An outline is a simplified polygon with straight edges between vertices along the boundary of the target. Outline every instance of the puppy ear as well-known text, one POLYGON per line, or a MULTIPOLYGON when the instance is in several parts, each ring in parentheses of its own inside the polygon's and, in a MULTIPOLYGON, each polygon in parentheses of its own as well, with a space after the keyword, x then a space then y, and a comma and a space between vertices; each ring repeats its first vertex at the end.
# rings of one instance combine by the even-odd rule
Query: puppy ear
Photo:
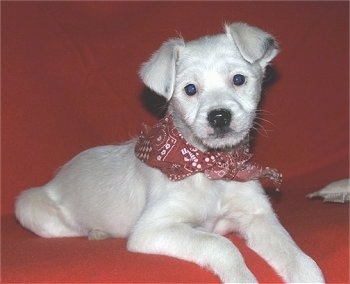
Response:
POLYGON ((184 41, 181 39, 170 39, 161 46, 159 50, 154 53, 149 60, 142 65, 139 73, 141 78, 146 85, 151 89, 159 94, 163 96, 169 101, 174 90, 175 73, 176 73, 175 67, 178 56, 179 49, 184 46, 184 41))
POLYGON ((263 70, 269 62, 278 54, 278 44, 272 35, 256 27, 254 27, 244 23, 233 23, 233 24, 225 26, 226 34, 232 38, 244 59, 252 64, 257 62, 262 66, 263 70))

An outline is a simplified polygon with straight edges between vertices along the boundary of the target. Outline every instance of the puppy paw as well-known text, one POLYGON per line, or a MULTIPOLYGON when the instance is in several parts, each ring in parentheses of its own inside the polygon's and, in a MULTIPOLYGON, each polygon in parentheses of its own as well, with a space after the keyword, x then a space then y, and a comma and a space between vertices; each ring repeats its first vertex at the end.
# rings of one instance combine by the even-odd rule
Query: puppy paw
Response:
POLYGON ((297 264, 293 270, 294 271, 290 271, 290 274, 287 280, 287 282, 292 283, 325 283, 325 281, 322 273, 316 262, 309 257, 305 255, 304 255, 297 264))
POLYGON ((88 239, 91 240, 101 240, 111 238, 111 237, 108 233, 98 230, 90 230, 88 234, 88 239))
POLYGON ((225 273, 219 275, 219 277, 222 283, 258 283, 257 279, 255 277, 251 271, 245 266, 243 266, 236 269, 228 271, 225 273))
POLYGON ((234 273, 236 274, 231 277, 225 278, 226 279, 221 279, 222 283, 259 283, 255 277, 252 273, 234 273))

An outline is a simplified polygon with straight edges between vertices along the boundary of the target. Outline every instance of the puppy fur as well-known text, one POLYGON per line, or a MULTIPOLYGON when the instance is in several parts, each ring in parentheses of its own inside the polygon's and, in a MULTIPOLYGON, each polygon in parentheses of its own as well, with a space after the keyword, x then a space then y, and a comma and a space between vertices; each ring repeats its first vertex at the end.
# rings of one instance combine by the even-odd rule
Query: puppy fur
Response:
MULTIPOLYGON (((167 255, 193 262, 214 272, 222 282, 254 283, 258 281, 247 267, 238 249, 223 235, 232 232, 238 233, 245 238, 247 245, 260 255, 288 282, 324 282, 321 271, 313 260, 302 252, 279 222, 272 209, 263 189, 258 181, 241 182, 209 179, 200 173, 176 182, 171 181, 157 169, 150 168, 135 157, 134 150, 136 139, 121 145, 97 147, 84 151, 67 163, 50 182, 43 186, 24 191, 17 199, 15 213, 22 225, 42 237, 66 237, 87 236, 91 239, 128 237, 127 247, 129 251, 167 255)), ((255 27, 242 23, 226 25, 224 34, 207 36, 188 42, 180 38, 170 39, 161 46, 141 68, 140 75, 146 85, 160 95, 165 97, 169 103, 168 111, 174 119, 174 124, 188 142, 203 151, 213 149, 230 150, 247 136, 252 127, 259 101, 265 68, 278 52, 278 46, 273 36, 255 27), (220 109, 228 110, 232 116, 229 127, 220 132, 208 122, 208 113, 220 109), (189 84, 193 84, 197 91, 195 95, 189 97, 183 89, 189 84), (237 74, 244 75, 244 84, 236 86, 232 78, 237 74)))

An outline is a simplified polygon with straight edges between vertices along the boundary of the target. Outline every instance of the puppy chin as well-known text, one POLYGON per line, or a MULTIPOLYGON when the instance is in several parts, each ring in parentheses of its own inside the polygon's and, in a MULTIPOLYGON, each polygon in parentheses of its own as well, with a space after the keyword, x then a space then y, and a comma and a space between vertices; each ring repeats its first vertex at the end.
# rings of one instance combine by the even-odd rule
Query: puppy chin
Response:
POLYGON ((231 131, 224 134, 223 133, 211 134, 204 138, 200 139, 204 146, 208 148, 210 151, 210 149, 217 150, 228 150, 226 151, 232 150, 236 146, 242 142, 247 136, 249 132, 250 131, 243 131, 239 132, 231 131))

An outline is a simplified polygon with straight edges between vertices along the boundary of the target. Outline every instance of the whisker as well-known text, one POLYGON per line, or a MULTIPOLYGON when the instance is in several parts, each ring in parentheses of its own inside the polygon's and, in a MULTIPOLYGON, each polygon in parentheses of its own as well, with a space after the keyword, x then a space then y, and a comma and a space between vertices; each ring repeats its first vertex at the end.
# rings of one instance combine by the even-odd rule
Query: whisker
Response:
POLYGON ((265 137, 269 137, 269 130, 268 130, 261 124, 257 122, 254 122, 252 128, 254 130, 258 133, 264 136, 265 137))
POLYGON ((254 119, 252 129, 256 131, 265 137, 269 137, 269 132, 273 131, 271 130, 273 129, 268 129, 266 126, 266 124, 273 127, 272 128, 276 127, 275 126, 275 124, 268 119, 267 119, 261 116, 271 115, 273 114, 269 111, 261 109, 257 109, 255 112, 256 116, 255 121, 254 119))
POLYGON ((269 115, 273 115, 273 113, 267 110, 263 109, 258 109, 254 112, 257 114, 260 114, 261 113, 269 115))
POLYGON ((257 120, 267 123, 272 126, 275 126, 275 124, 269 120, 264 118, 258 117, 257 120))

